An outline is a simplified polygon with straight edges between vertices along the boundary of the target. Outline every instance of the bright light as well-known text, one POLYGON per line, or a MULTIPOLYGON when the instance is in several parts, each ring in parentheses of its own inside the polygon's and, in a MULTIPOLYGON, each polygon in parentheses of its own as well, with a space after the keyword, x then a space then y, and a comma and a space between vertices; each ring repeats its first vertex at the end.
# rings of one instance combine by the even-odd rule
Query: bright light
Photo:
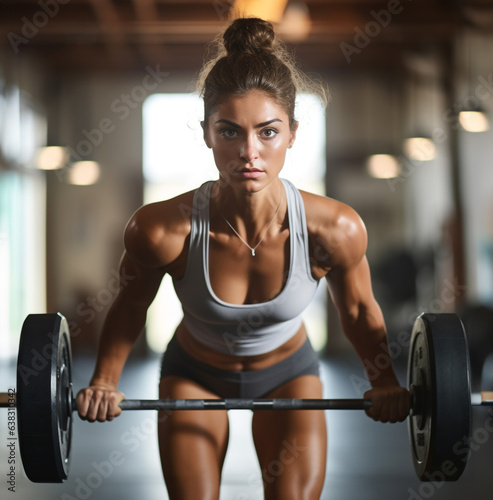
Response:
POLYGON ((68 160, 68 153, 66 149, 62 147, 56 146, 50 146, 39 149, 36 161, 36 168, 43 170, 54 170, 62 168, 68 160))
POLYGON ((367 168, 369 173, 373 178, 382 179, 386 179, 398 177, 400 174, 400 165, 398 161, 395 156, 387 154, 374 154, 369 157, 367 161, 367 168))
POLYGON ((273 22, 280 22, 283 16, 286 6, 288 0, 235 0, 233 14, 234 18, 241 17, 256 17, 273 22))
POLYGON ((489 130, 489 122, 487 117, 484 112, 476 111, 463 111, 459 113, 459 120, 461 125, 466 131, 473 132, 483 132, 489 130))
POLYGON ((75 185, 92 185, 96 183, 99 178, 100 174, 100 168, 98 163, 93 161, 81 161, 73 164, 69 172, 68 177, 68 183, 75 185))
POLYGON ((412 160, 419 161, 430 161, 436 158, 436 147, 434 141, 428 138, 424 137, 413 137, 405 140, 404 143, 404 151, 407 157, 412 160))
POLYGON ((308 8, 304 2, 291 2, 287 7, 278 31, 287 39, 292 42, 297 41, 301 41, 307 38, 310 33, 312 24, 309 13, 308 8))
POLYGON ((216 179, 218 175, 211 150, 205 145, 202 128, 199 123, 203 118, 203 100, 196 94, 155 94, 146 99, 143 107, 145 144, 144 149, 144 177, 147 182, 155 185, 161 183, 166 186, 173 184, 187 182, 186 189, 192 189, 209 179, 216 179))

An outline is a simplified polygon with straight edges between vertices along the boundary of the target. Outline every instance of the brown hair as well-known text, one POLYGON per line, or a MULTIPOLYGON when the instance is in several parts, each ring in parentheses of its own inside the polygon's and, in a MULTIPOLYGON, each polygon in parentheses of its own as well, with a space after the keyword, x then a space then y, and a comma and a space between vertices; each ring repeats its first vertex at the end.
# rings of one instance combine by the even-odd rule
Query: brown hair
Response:
POLYGON ((235 20, 219 38, 211 45, 216 54, 203 66, 199 76, 198 89, 204 100, 204 123, 206 127, 209 116, 224 99, 233 96, 243 96, 253 90, 259 90, 276 100, 288 114, 291 128, 295 127, 295 101, 297 92, 302 91, 312 92, 320 96, 324 106, 327 102, 327 91, 322 84, 315 83, 298 70, 293 60, 280 40, 276 37, 273 27, 270 23, 258 18, 241 18, 235 20))

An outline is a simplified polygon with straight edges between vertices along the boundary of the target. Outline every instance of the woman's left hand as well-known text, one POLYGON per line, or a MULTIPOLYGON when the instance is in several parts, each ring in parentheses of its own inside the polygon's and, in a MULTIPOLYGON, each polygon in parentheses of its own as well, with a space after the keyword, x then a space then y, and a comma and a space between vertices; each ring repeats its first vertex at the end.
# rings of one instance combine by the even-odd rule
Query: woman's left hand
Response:
POLYGON ((390 385, 388 386, 377 386, 364 393, 364 398, 372 400, 372 407, 366 411, 367 415, 376 421, 394 423, 404 421, 410 412, 410 395, 407 389, 396 385, 390 385))

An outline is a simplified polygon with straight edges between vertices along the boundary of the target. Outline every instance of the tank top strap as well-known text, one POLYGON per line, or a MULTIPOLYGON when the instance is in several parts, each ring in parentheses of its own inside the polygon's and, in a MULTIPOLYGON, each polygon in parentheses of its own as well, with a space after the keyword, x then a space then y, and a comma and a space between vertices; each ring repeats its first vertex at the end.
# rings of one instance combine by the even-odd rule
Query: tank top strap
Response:
POLYGON ((294 253, 294 257, 292 261, 296 267, 296 271, 303 271, 307 276, 311 277, 311 270, 309 254, 309 242, 307 225, 305 209, 303 199, 298 189, 287 179, 282 179, 285 189, 287 200, 289 222, 290 238, 292 238, 292 243, 291 247, 294 253), (303 269, 298 269, 300 265, 303 269))
POLYGON ((208 245, 210 201, 210 195, 213 181, 208 181, 201 185, 195 192, 193 199, 189 248, 187 263, 185 274, 196 277, 197 281, 200 282, 201 277, 205 278, 204 271, 204 264, 208 259, 208 245))
MULTIPOLYGON (((186 275, 189 271, 196 277, 205 276, 205 271, 208 267, 209 251, 210 207, 210 200, 213 181, 208 181, 201 185, 194 194, 192 210, 189 255, 195 256, 187 262, 186 275)), ((304 271, 311 277, 311 269, 309 261, 309 242, 305 210, 302 197, 298 189, 288 179, 281 179, 285 189, 289 222, 290 237, 292 241, 290 246, 293 253, 292 261, 296 267, 296 271, 304 271)))

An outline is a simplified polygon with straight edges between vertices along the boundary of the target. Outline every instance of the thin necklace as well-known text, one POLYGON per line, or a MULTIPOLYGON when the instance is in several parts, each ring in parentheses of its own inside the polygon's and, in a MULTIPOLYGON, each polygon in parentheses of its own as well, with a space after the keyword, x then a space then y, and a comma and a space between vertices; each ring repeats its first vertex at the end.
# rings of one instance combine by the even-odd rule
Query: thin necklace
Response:
POLYGON ((214 200, 215 205, 219 213, 224 220, 231 229, 240 240, 250 249, 252 256, 256 256, 256 250, 261 243, 275 220, 280 208, 282 200, 282 192, 280 192, 280 200, 272 219, 264 231, 262 236, 254 247, 250 246, 246 240, 242 238, 242 237, 228 220, 221 211, 215 199, 214 200))

